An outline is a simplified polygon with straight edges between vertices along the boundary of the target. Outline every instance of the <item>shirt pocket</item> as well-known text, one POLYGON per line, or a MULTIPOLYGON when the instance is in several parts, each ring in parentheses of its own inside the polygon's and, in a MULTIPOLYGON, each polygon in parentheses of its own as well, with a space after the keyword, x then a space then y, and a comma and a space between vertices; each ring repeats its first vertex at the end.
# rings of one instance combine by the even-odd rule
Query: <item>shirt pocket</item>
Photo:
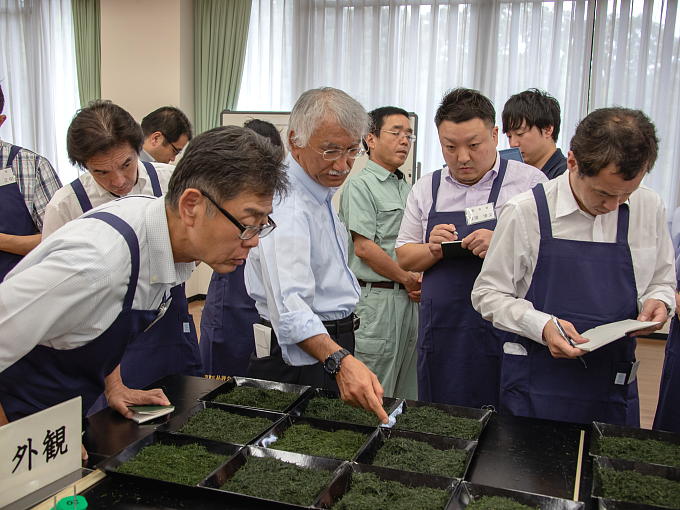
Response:
POLYGON ((403 215, 404 205, 398 202, 384 202, 377 205, 376 224, 376 236, 379 241, 396 241, 403 215))

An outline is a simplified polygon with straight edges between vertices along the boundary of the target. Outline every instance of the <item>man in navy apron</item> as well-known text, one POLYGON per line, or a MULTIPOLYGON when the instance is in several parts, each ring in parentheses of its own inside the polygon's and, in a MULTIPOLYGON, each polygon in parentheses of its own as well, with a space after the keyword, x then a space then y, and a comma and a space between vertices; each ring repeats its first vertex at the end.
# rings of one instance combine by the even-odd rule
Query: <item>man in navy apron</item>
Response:
MULTIPOLYGON (((31 151, 0 140, 0 282, 21 259, 26 254, 40 242, 45 208, 52 195, 61 187, 61 183, 54 169, 47 159, 31 151)), ((0 86, 0 127, 5 121, 7 116, 2 114, 4 107, 4 94, 0 86)))
MULTIPOLYGON (((577 346, 586 340, 578 333, 599 325, 626 319, 666 322, 668 310, 674 305, 674 259, 662 202, 657 193, 639 185, 656 160, 658 144, 653 124, 641 111, 621 108, 606 108, 594 111, 579 123, 567 159, 569 172, 510 201, 502 214, 481 273, 471 296, 476 309, 496 326, 518 335, 503 344, 500 408, 503 413, 587 424, 593 420, 639 427, 639 405, 636 379, 635 338, 625 337, 587 354, 577 346), (556 324, 557 320, 567 334, 562 336, 556 324), (565 336, 570 337, 577 347, 571 346, 565 336)), ((662 326, 637 333, 640 337, 662 326)))
POLYGON ((481 268, 496 222, 497 209, 513 196, 528 190, 547 179, 539 170, 519 162, 500 159, 497 150, 498 129, 495 125, 495 111, 491 101, 476 90, 459 88, 445 95, 435 117, 446 167, 420 178, 409 195, 396 246, 399 265, 406 270, 424 272, 422 287, 418 345, 418 393, 421 400, 473 407, 496 406, 498 401, 500 362, 500 343, 503 333, 495 329, 472 308, 469 294, 481 268), (461 240, 464 257, 443 258, 442 242, 461 240))
MULTIPOLYGON (((269 219, 273 194, 285 191, 287 179, 282 164, 282 154, 250 131, 235 127, 212 129, 195 138, 173 175, 165 198, 131 196, 112 201, 67 224, 43 242, 20 263, 0 286, 0 329, 4 332, 0 344, 0 403, 10 421, 78 396, 83 397, 83 411, 87 410, 104 388, 104 379, 119 364, 127 346, 139 333, 157 327, 168 292, 189 277, 197 259, 204 262, 218 272, 228 272, 243 264, 249 250, 258 243, 259 236, 271 232, 275 226, 269 219)), ((140 403, 158 403, 158 397, 140 403)))
MULTIPOLYGON (((67 149, 72 162, 88 170, 77 179, 57 192, 46 208, 44 237, 48 237, 61 226, 98 206, 122 196, 140 194, 159 197, 165 192, 174 167, 166 164, 142 162, 138 157, 143 136, 139 126, 126 110, 108 101, 98 101, 79 111, 68 128, 67 149)), ((107 394, 110 400, 138 398, 134 389, 143 388, 165 376, 175 374, 202 376, 203 372, 194 322, 189 312, 183 285, 178 285, 166 296, 167 310, 154 328, 137 336, 127 347, 120 369, 121 383, 118 370, 113 372, 107 384, 107 394)), ((91 414, 106 406, 106 400, 103 396, 87 414, 91 414)))

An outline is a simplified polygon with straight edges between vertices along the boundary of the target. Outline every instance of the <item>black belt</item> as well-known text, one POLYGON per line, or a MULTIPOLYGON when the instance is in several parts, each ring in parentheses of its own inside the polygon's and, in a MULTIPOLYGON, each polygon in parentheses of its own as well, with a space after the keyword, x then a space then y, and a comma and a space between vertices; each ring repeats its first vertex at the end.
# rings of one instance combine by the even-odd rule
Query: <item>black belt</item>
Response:
POLYGON ((395 288, 395 285, 398 285, 398 288, 405 289, 405 287, 402 283, 397 284, 397 282, 367 282, 362 280, 358 280, 359 286, 365 287, 370 284, 374 288, 380 288, 391 289, 395 288))
MULTIPOLYGON (((358 329, 360 324, 360 318, 353 313, 352 312, 349 316, 338 320, 322 321, 330 336, 354 331, 358 329)), ((260 323, 271 328, 272 326, 271 322, 264 318, 260 317, 260 323)))

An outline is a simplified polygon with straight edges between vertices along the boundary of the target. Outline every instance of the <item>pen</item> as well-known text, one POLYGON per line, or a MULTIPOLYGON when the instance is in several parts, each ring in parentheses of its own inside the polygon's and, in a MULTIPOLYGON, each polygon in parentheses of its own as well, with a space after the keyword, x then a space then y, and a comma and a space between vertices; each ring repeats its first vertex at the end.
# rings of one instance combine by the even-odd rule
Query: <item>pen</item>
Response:
MULTIPOLYGON (((558 319, 554 316, 552 316, 552 320, 561 336, 568 342, 570 346, 577 348, 577 346, 570 336, 566 332, 561 325, 558 319)), ((581 362, 586 369, 587 365, 584 359, 580 355, 578 358, 581 362)))

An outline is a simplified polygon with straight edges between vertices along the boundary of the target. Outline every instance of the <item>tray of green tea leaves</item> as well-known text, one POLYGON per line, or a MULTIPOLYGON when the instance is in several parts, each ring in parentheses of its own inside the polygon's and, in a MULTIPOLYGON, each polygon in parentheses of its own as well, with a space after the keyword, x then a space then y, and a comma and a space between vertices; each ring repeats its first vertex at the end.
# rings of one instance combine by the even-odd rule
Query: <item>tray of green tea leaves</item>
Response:
POLYGON ((397 415, 395 428, 450 437, 456 437, 469 440, 477 440, 491 415, 491 411, 443 404, 406 400, 402 405, 402 412, 397 415))
POLYGON ((193 486, 206 479, 214 471, 240 450, 238 446, 159 432, 155 432, 134 443, 115 456, 106 460, 101 466, 113 476, 128 476, 193 486))
POLYGON ((326 421, 312 418, 305 418, 290 416, 280 422, 265 435, 257 440, 256 446, 266 447, 278 450, 295 452, 313 456, 345 460, 351 460, 355 458, 371 436, 375 433, 376 429, 359 425, 326 421))
MULTIPOLYGON (((377 417, 373 412, 360 408, 354 407, 342 401, 339 397, 339 393, 321 389, 313 389, 291 410, 291 414, 333 421, 377 427, 380 423, 377 417)), ((388 415, 396 409, 400 403, 399 399, 385 397, 383 400, 383 408, 388 415)))
POLYGON ((595 457, 593 464, 593 486, 592 493, 593 497, 598 498, 600 508, 615 510, 630 510, 634 509, 645 510, 680 509, 680 473, 677 469, 668 467, 642 463, 633 463, 616 459, 600 457, 595 457))
POLYGON ((234 406, 230 406, 209 402, 201 402, 187 413, 177 416, 157 430, 164 431, 228 443, 245 444, 252 442, 274 425, 274 423, 283 418, 284 414, 234 406))
POLYGON ((581 510, 585 508, 584 503, 580 502, 520 491, 516 490, 499 488, 475 484, 463 481, 456 489, 450 510, 457 510, 581 510))
POLYGON ((343 510, 442 510, 448 507, 454 487, 454 479, 408 473, 366 465, 348 463, 343 466, 331 484, 321 495, 315 506, 343 510))
POLYGON ((453 438, 423 434, 415 432, 381 428, 357 458, 357 462, 399 470, 453 478, 462 479, 466 473, 474 451, 477 445, 477 441, 469 441, 457 438, 453 438))
POLYGON ((313 504, 322 490, 331 482, 334 473, 343 462, 338 460, 311 457, 297 453, 283 452, 251 446, 242 450, 201 485, 236 494, 246 495, 256 500, 282 502, 298 507, 308 507, 313 504))
POLYGON ((203 401, 208 401, 237 406, 281 412, 286 412, 292 408, 310 387, 241 377, 232 377, 222 385, 199 399, 203 401))
POLYGON ((620 459, 632 462, 639 462, 672 467, 680 470, 680 435, 668 432, 630 428, 595 422, 591 436, 590 453, 597 456, 620 459))

